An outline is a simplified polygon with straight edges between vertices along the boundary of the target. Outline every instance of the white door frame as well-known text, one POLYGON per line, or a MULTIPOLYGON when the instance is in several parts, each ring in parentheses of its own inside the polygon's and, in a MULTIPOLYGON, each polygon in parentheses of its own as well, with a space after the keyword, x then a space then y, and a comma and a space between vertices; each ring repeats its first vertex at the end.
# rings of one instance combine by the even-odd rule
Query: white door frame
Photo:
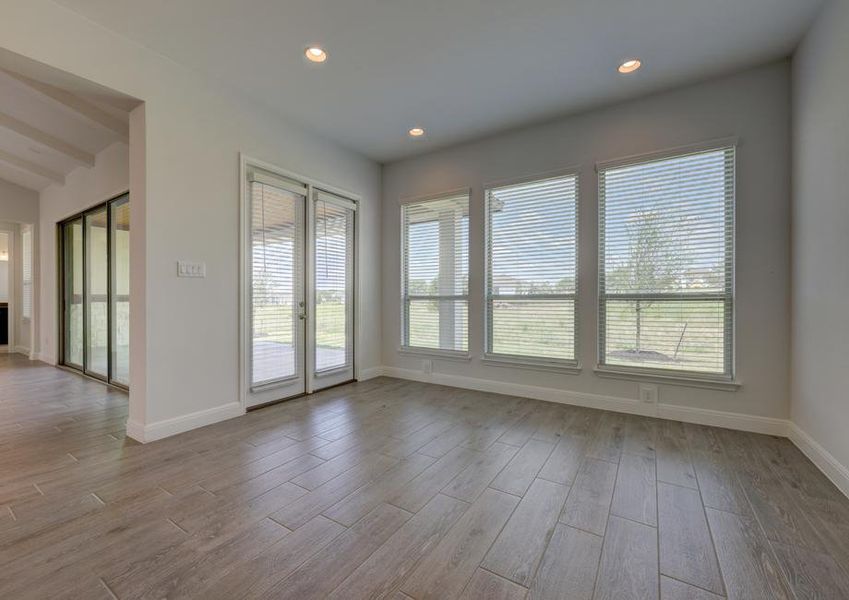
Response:
MULTIPOLYGON (((7 321, 8 341, 5 346, 0 346, 0 352, 5 353, 12 353, 16 352, 16 346, 15 325, 17 320, 16 315, 17 305, 16 300, 18 291, 18 287, 16 263, 17 257, 16 234, 15 230, 0 227, 0 233, 7 233, 8 247, 8 258, 7 281, 8 292, 7 309, 7 321)), ((20 224, 18 224, 18 232, 20 229, 20 224)))
MULTIPOLYGON (((361 207, 361 197, 357 194, 282 168, 239 152, 239 192, 240 202, 239 251, 239 328, 239 401, 243 411, 248 408, 247 403, 250 390, 250 357, 249 348, 251 331, 250 326, 250 254, 248 246, 251 238, 251 226, 250 199, 247 183, 248 168, 255 167, 285 178, 294 180, 307 186, 305 246, 306 277, 304 282, 306 304, 309 309, 307 319, 304 369, 306 393, 312 392, 314 385, 314 335, 310 336, 314 329, 310 324, 314 319, 314 289, 312 272, 313 264, 313 238, 314 208, 313 193, 316 188, 350 199, 361 207)), ((353 349, 354 379, 359 377, 357 362, 359 343, 359 333, 358 324, 360 320, 358 249, 360 241, 359 229, 361 219, 355 214, 354 273, 353 349)))

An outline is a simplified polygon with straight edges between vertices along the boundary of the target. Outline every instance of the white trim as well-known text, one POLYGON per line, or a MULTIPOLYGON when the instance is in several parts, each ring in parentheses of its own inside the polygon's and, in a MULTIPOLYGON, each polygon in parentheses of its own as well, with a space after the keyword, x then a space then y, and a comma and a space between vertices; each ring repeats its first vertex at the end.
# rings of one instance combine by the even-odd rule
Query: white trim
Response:
POLYGON ((421 371, 392 367, 383 367, 383 374, 387 376, 454 387, 529 398, 596 409, 677 420, 685 422, 710 425, 732 429, 782 436, 787 436, 788 421, 781 419, 721 411, 665 404, 652 404, 642 403, 635 399, 571 391, 553 388, 510 383, 441 373, 426 374, 421 371))
POLYGON ((358 373, 357 381, 364 381, 385 375, 385 367, 378 366, 376 367, 364 368, 360 370, 359 375, 358 373))
POLYGON ((798 447, 831 481, 843 494, 849 497, 849 468, 841 463, 828 451, 795 423, 789 422, 788 436, 792 443, 798 447))
POLYGON ((735 136, 724 137, 720 138, 669 148, 600 161, 596 163, 595 168, 596 172, 646 162, 652 162, 674 157, 740 146, 740 139, 735 136))
POLYGON ((667 404, 659 404, 657 414, 659 418, 683 422, 724 428, 782 437, 786 437, 789 424, 788 420, 741 413, 667 404))
POLYGON ((423 357, 440 360, 447 360, 467 362, 471 360, 471 354, 467 351, 458 351, 426 348, 410 346, 403 346, 397 349, 397 354, 401 356, 423 357))
POLYGON ((516 368, 540 371, 571 374, 580 374, 582 369, 579 363, 571 361, 564 361, 560 362, 553 360, 535 359, 531 358, 525 359, 517 356, 493 354, 485 354, 480 359, 481 364, 504 368, 516 368))
POLYGON ((240 416, 246 413, 239 402, 232 402, 221 406, 192 413, 144 425, 128 420, 126 428, 127 436, 141 443, 145 443, 161 439, 191 430, 240 416))
POLYGON ((438 200, 449 200, 457 198, 466 197, 470 200, 472 193, 472 187, 461 187, 436 193, 413 196, 400 197, 398 201, 400 205, 413 203, 426 202, 438 200))
POLYGON ((633 370, 626 368, 614 368, 606 366, 595 367, 594 372, 598 377, 638 381, 648 381, 665 384, 732 392, 738 390, 742 384, 738 381, 727 379, 702 378, 683 371, 678 375, 673 371, 669 370, 662 372, 647 369, 633 370))
POLYGON ((573 176, 577 179, 580 177, 581 165, 573 165, 571 166, 525 175, 507 178, 503 178, 484 182, 483 187, 484 195, 494 189, 509 187, 526 183, 539 182, 566 177, 573 176))

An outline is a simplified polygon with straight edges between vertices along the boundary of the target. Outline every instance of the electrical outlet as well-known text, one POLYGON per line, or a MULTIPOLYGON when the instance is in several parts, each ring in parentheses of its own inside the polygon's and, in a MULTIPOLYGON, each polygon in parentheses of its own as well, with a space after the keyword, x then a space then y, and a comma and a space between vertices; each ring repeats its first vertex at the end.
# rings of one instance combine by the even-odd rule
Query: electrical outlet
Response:
POLYGON ((424 374, 432 374, 433 370, 433 364, 432 360, 428 359, 426 359, 422 361, 422 369, 424 374))
POLYGON ((184 261, 178 261, 177 266, 177 277, 187 277, 202 278, 206 276, 206 268, 205 263, 196 263, 184 261))
POLYGON ((644 403, 656 404, 658 401, 658 386, 653 384, 639 384, 639 393, 640 401, 644 403))

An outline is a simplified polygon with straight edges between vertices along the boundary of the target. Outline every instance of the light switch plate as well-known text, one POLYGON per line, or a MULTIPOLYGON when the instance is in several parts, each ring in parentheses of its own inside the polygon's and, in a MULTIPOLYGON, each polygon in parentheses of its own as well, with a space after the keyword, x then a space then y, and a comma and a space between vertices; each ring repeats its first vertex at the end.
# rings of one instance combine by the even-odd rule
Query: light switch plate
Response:
POLYGON ((199 263, 184 261, 178 261, 177 266, 177 277, 187 277, 202 278, 206 276, 206 268, 205 263, 199 263))

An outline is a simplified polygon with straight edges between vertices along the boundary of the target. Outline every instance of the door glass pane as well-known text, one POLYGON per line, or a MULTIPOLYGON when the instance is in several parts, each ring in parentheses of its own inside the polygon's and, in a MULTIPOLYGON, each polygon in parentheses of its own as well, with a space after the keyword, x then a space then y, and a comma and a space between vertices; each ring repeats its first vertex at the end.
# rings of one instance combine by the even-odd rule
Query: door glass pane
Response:
POLYGON ((351 316, 352 306, 353 228, 354 211, 317 199, 315 209, 315 320, 315 368, 316 372, 347 366, 351 363, 352 320, 351 316))
POLYGON ((111 203, 111 260, 112 276, 111 319, 112 329, 111 333, 112 349, 111 379, 115 382, 129 386, 129 293, 130 280, 129 273, 130 263, 129 256, 130 222, 129 197, 125 196, 111 203))
POLYGON ((108 373, 108 258, 107 231, 107 212, 106 207, 85 216, 86 238, 85 242, 86 294, 85 302, 86 318, 86 372, 106 377, 108 373))
POLYGON ((304 217, 304 197, 284 189, 258 182, 251 182, 251 306, 252 310, 251 329, 251 384, 255 386, 296 376, 301 372, 300 345, 302 341, 302 322, 299 317, 303 310, 303 285, 302 280, 304 217))
POLYGON ((64 343, 63 355, 65 364, 82 368, 83 364, 83 257, 82 218, 63 224, 63 272, 64 310, 64 329, 63 333, 64 343))

